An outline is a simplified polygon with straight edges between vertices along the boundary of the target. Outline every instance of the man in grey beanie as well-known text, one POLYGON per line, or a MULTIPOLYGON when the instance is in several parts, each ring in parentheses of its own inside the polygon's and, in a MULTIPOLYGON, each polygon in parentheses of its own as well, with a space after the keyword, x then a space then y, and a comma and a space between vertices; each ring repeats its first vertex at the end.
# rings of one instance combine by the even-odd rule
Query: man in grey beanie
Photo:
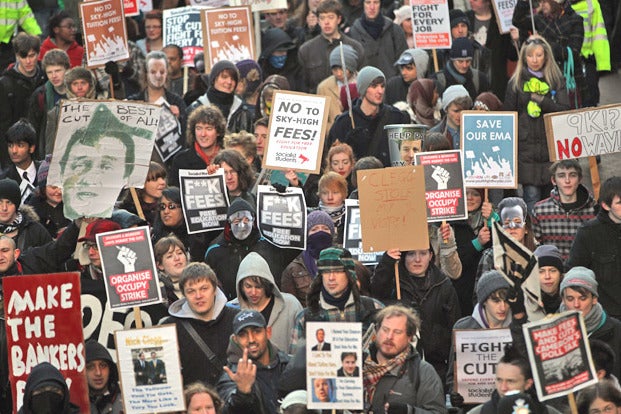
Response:
POLYGON ((357 159, 367 156, 376 156, 386 168, 391 165, 388 147, 388 138, 387 133, 384 129, 384 125, 395 124, 410 124, 410 116, 394 107, 383 103, 386 79, 383 73, 377 68, 370 66, 366 66, 359 71, 356 83, 360 98, 353 105, 351 118, 349 112, 342 113, 335 121, 329 133, 324 150, 324 158, 331 146, 335 143, 346 143, 351 146, 357 159))
POLYGON ((420 78, 421 79, 426 77, 429 61, 429 56, 425 50, 416 48, 412 48, 404 51, 393 65, 399 68, 400 74, 390 77, 387 82, 385 96, 385 103, 393 105, 397 102, 405 102, 407 97, 408 91, 411 83, 420 78))

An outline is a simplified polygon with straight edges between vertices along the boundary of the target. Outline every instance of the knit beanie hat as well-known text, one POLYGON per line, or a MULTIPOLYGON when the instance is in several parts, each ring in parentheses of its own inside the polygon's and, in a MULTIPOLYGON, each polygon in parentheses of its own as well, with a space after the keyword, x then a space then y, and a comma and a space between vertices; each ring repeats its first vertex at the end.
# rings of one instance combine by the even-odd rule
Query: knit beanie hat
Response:
POLYGON ((399 25, 404 21, 412 18, 412 6, 408 5, 404 5, 399 8, 400 9, 394 10, 394 13, 395 17, 394 22, 395 24, 399 25))
POLYGON ((442 99, 442 106, 445 111, 450 104, 456 99, 463 97, 468 97, 470 96, 468 92, 463 85, 451 85, 443 92, 442 99))
MULTIPOLYGON (((358 68, 358 55, 354 48, 349 45, 343 44, 342 47, 345 64, 348 70, 352 72, 356 72, 358 68)), ((331 67, 337 66, 342 68, 341 53, 340 55, 341 48, 341 44, 333 49, 329 56, 329 62, 331 67)))
POLYGON ((234 80, 236 84, 239 82, 239 75, 240 77, 239 71, 233 62, 226 60, 221 60, 212 66, 211 70, 209 74, 209 79, 210 87, 213 87, 215 81, 221 72, 228 69, 232 74, 234 80))
POLYGON ((337 247, 331 247, 321 251, 317 262, 318 274, 322 274, 325 271, 345 271, 352 282, 355 282, 356 278, 355 265, 350 252, 345 249, 337 247))
POLYGON ((263 80, 261 68, 257 62, 251 59, 247 59, 238 62, 235 64, 238 69, 240 75, 240 79, 244 79, 246 82, 246 92, 251 93, 255 91, 259 86, 263 80))
POLYGON ((8 178, 0 179, 0 199, 6 199, 11 201, 18 209, 21 203, 21 194, 19 186, 16 181, 8 178))
POLYGON ((492 293, 499 289, 507 288, 511 287, 509 283, 505 277, 498 271, 494 270, 490 270, 482 274, 480 278, 477 283, 476 290, 477 297, 479 305, 487 300, 492 293))
POLYGON ((451 48, 449 54, 450 59, 472 59, 474 55, 474 49, 472 41, 466 37, 461 37, 453 40, 451 48))
POLYGON ((462 10, 458 9, 453 9, 449 11, 450 25, 451 29, 458 25, 459 23, 463 23, 467 25, 469 29, 470 27, 470 23, 466 15, 462 10))
POLYGON ((534 255, 537 257, 539 267, 548 266, 552 266, 558 269, 561 274, 564 272, 564 268, 563 263, 560 252, 556 246, 552 245, 541 245, 534 251, 534 255))
POLYGON ((598 297, 598 283, 595 278, 595 274, 592 270, 582 266, 576 266, 569 270, 565 275, 560 285, 560 292, 562 293, 567 287, 581 287, 586 289, 592 293, 596 297, 598 297))
POLYGON ((482 109, 486 111, 500 111, 502 108, 502 103, 498 97, 494 93, 490 92, 484 92, 477 96, 473 105, 474 109, 482 109))
POLYGON ((316 225, 321 224, 326 225, 330 230, 331 235, 335 234, 334 233, 334 223, 330 217, 326 212, 319 210, 315 210, 308 214, 307 219, 307 233, 316 225))
POLYGON ((257 215, 256 214, 256 211, 252 205, 243 199, 242 198, 238 198, 233 201, 228 209, 227 213, 227 217, 231 216, 235 213, 239 211, 250 211, 253 216, 257 215))
POLYGON ((375 79, 379 77, 385 82, 386 80, 385 76, 381 70, 372 66, 366 66, 359 71, 357 78, 357 87, 359 96, 364 97, 368 88, 375 79))

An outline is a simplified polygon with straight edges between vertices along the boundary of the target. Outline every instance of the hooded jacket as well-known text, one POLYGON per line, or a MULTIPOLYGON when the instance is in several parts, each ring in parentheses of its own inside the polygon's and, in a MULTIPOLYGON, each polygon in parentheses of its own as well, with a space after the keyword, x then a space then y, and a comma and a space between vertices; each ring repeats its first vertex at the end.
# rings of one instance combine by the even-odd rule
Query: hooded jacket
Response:
POLYGON ((280 29, 274 28, 266 30, 262 35, 262 52, 258 60, 260 66, 264 77, 266 78, 272 75, 278 74, 287 78, 291 90, 298 91, 304 91, 304 86, 302 68, 298 60, 298 50, 291 38, 287 33, 280 29), (284 65, 281 69, 276 68, 270 64, 269 59, 273 52, 279 49, 287 49, 287 57, 284 65))
POLYGON ((69 390, 64 378, 57 368, 47 362, 43 362, 34 367, 27 379, 24 391, 23 404, 18 413, 21 414, 32 414, 30 404, 32 400, 34 391, 44 386, 51 385, 58 387, 62 390, 64 395, 62 411, 56 414, 71 414, 80 412, 78 407, 71 403, 69 390))
POLYGON ((272 328, 272 335, 270 340, 278 349, 288 350, 291 339, 291 332, 294 327, 296 315, 303 309, 299 301, 291 294, 281 292, 276 284, 265 259, 255 252, 251 252, 241 262, 237 273, 236 284, 237 298, 228 303, 235 307, 245 309, 251 308, 250 303, 244 299, 240 288, 242 280, 250 276, 256 276, 264 279, 272 285, 273 290, 272 294, 273 306, 267 326, 272 328))
POLYGON ((232 333, 233 320, 238 311, 226 306, 226 298, 220 288, 216 288, 212 320, 206 321, 200 319, 191 309, 185 297, 174 302, 168 309, 170 316, 161 323, 175 323, 177 327, 177 335, 180 348, 180 358, 183 382, 187 384, 197 381, 201 381, 211 385, 215 385, 222 372, 222 367, 226 360, 226 351, 229 337, 232 333), (200 347, 194 340, 183 324, 189 323, 215 355, 219 361, 210 362, 200 347))
MULTIPOLYGON (((257 368, 255 381, 249 394, 244 394, 237 392, 237 384, 224 372, 217 384, 217 389, 224 402, 222 414, 270 414, 278 412, 278 384, 280 376, 285 369, 289 360, 288 356, 269 341, 267 351, 270 356, 269 364, 265 366, 255 361, 257 368)), ((242 358, 243 352, 239 345, 231 338, 227 351, 228 359, 228 366, 233 372, 237 372, 238 361, 242 358)))
POLYGON ((118 381, 119 377, 117 367, 106 348, 98 342, 94 340, 90 340, 85 343, 86 360, 87 364, 98 359, 107 362, 109 369, 109 376, 106 391, 103 393, 92 393, 89 386, 90 414, 119 414, 123 412, 123 405, 121 392, 118 381))

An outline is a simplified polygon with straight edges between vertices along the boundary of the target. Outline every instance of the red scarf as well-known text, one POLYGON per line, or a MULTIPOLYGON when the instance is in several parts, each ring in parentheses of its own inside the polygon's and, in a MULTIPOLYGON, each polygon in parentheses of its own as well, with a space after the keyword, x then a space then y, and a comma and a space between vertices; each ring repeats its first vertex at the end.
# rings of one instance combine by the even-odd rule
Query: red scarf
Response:
MULTIPOLYGON (((206 164, 208 166, 212 163, 209 157, 202 149, 196 141, 195 140, 194 147, 194 148, 196 152, 199 156, 206 164)), ((215 144, 217 149, 216 154, 220 151, 220 148, 218 144, 215 144)))

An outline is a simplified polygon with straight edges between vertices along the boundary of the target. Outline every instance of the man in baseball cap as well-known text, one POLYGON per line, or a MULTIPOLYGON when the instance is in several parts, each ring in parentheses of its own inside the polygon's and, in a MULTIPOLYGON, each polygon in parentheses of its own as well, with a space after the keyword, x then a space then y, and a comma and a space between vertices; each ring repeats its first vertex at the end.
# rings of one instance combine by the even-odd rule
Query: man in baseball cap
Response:
POLYGON ((242 310, 235 317, 233 321, 233 332, 227 353, 228 357, 228 363, 218 384, 218 393, 223 398, 225 406, 224 412, 257 412, 276 413, 278 404, 278 391, 275 385, 278 381, 288 362, 288 356, 279 350, 270 342, 271 330, 262 314, 254 310, 242 310))

